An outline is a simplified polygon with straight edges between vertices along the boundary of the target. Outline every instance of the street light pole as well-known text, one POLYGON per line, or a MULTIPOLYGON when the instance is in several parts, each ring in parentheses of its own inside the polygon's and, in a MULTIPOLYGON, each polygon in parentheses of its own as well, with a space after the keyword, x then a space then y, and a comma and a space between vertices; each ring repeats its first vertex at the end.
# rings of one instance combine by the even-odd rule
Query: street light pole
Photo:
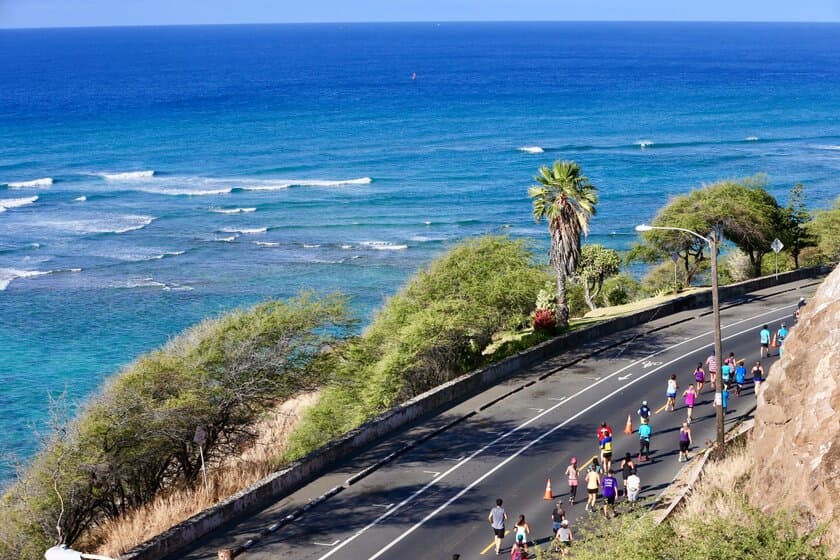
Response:
POLYGON ((715 396, 714 400, 716 412, 716 440, 717 456, 721 458, 725 455, 724 427, 725 419, 725 412, 722 405, 723 382, 720 374, 722 361, 722 350, 720 312, 717 246, 721 242, 719 228, 715 227, 707 238, 698 233, 688 229, 675 227, 655 226, 642 224, 635 227, 635 231, 642 232, 654 230, 665 230, 678 231, 692 235, 702 240, 709 246, 711 254, 712 298, 714 342, 714 352, 717 370, 715 382, 715 396))

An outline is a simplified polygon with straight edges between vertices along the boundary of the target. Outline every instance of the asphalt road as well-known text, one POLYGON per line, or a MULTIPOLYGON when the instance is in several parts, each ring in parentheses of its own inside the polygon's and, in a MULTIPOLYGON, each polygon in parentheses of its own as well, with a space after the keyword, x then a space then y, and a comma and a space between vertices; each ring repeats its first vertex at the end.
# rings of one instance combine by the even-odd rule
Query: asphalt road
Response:
MULTIPOLYGON (((519 514, 524 514, 531 525, 533 541, 545 544, 550 536, 552 502, 543 499, 547 479, 551 479, 554 498, 566 501, 568 490, 563 473, 573 455, 584 465, 597 451, 596 428, 606 420, 614 429, 614 458, 638 451, 638 433, 622 434, 628 413, 632 415, 634 429, 638 427, 637 408, 645 399, 657 413, 652 416, 652 462, 640 464, 638 472, 642 482, 642 498, 659 495, 684 464, 677 461, 678 430, 686 415, 683 400, 678 397, 676 412, 664 412, 666 379, 676 373, 681 393, 693 381, 693 369, 711 353, 711 315, 699 310, 666 317, 621 334, 635 337, 565 368, 561 357, 531 369, 508 381, 390 438, 294 495, 263 511, 215 532, 177 557, 191 559, 215 558, 218 548, 241 542, 312 496, 320 488, 327 488, 400 442, 465 410, 473 410, 513 383, 536 382, 423 443, 312 509, 238 557, 244 560, 291 559, 448 559, 456 552, 465 560, 494 556, 487 515, 497 497, 503 498, 511 529, 519 514)), ((725 304, 722 316, 724 354, 731 352, 747 360, 748 370, 759 357, 758 330, 767 323, 774 331, 783 320, 788 323, 800 295, 809 296, 818 282, 811 280, 765 290, 725 304)), ((715 436, 713 393, 708 384, 694 410, 692 457, 715 436)), ((726 425, 730 426, 754 407, 755 398, 751 382, 740 398, 731 395, 726 425)), ((581 481, 577 506, 565 507, 574 527, 584 513, 585 487, 581 481)), ((610 343, 601 339, 579 351, 589 353, 610 343)), ((502 553, 507 553, 514 537, 506 537, 502 553)), ((761 360, 767 372, 776 358, 761 360)))

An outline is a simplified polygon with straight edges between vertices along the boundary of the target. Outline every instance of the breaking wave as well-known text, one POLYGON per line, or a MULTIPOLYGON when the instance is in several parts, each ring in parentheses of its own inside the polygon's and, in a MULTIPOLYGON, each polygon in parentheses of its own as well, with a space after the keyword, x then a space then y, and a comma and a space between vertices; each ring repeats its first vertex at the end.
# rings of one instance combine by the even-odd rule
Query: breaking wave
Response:
POLYGON ((144 170, 142 171, 123 172, 115 173, 97 173, 97 175, 108 181, 129 181, 150 178, 155 175, 155 170, 144 170))
POLYGON ((251 213, 258 210, 254 207, 247 208, 211 208, 210 211, 214 213, 227 214, 251 213))
POLYGON ((60 269, 43 271, 35 270, 25 270, 10 268, 0 268, 0 291, 4 291, 13 280, 20 279, 31 278, 46 275, 67 272, 77 273, 83 270, 80 268, 60 269))
POLYGON ((53 179, 49 177, 27 181, 13 182, 6 183, 6 186, 10 188, 39 188, 48 187, 53 184, 53 179))
POLYGON ((519 151, 531 154, 539 154, 544 153, 544 149, 539 146, 523 146, 516 149, 519 151))
POLYGON ((359 244, 370 249, 384 251, 395 251, 404 250, 408 248, 408 246, 404 244, 396 244, 391 242, 381 241, 366 241, 359 244))
POLYGON ((262 227, 260 228, 224 228, 220 230, 225 233, 248 234, 259 234, 264 233, 268 231, 268 227, 262 227))
POLYGON ((16 208, 27 205, 32 204, 38 200, 39 196, 28 197, 11 199, 0 199, 0 212, 4 212, 9 209, 16 208))

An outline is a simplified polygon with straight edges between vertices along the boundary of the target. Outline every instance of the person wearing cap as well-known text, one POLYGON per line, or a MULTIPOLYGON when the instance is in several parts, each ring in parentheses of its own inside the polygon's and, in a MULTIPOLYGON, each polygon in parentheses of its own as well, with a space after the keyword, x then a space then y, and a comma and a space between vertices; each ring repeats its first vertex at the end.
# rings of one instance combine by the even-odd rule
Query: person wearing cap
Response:
POLYGON ((769 348, 771 341, 771 333, 769 329, 768 325, 764 324, 759 334, 760 342, 760 358, 764 358, 769 356, 769 348))
POLYGON ((576 457, 572 457, 570 463, 565 472, 569 487, 569 503, 573 505, 575 504, 577 490, 579 479, 579 471, 577 467, 577 461, 576 457))
POLYGON ((644 424, 648 423, 651 413, 651 409, 650 409, 646 400, 643 400, 641 406, 637 412, 637 413, 640 418, 640 423, 644 424))
POLYGON ((568 556, 573 539, 572 533, 569 527, 569 523, 567 519, 564 519, 561 524, 560 528, 555 533, 555 549, 559 549, 563 557, 564 556, 568 556))

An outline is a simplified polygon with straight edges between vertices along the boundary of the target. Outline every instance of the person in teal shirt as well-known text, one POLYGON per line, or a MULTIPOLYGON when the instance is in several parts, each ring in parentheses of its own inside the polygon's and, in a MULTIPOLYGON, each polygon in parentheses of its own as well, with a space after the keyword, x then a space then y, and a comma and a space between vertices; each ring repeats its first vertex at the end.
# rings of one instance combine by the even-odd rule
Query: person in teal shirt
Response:
POLYGON ((776 332, 777 336, 779 351, 779 356, 782 357, 783 346, 783 342, 788 335, 788 330, 785 323, 782 323, 780 329, 776 332))
POLYGON ((646 461, 650 461, 650 443, 652 431, 651 427, 649 423, 646 423, 639 426, 640 449, 638 457, 638 461, 641 462, 643 453, 646 461))

